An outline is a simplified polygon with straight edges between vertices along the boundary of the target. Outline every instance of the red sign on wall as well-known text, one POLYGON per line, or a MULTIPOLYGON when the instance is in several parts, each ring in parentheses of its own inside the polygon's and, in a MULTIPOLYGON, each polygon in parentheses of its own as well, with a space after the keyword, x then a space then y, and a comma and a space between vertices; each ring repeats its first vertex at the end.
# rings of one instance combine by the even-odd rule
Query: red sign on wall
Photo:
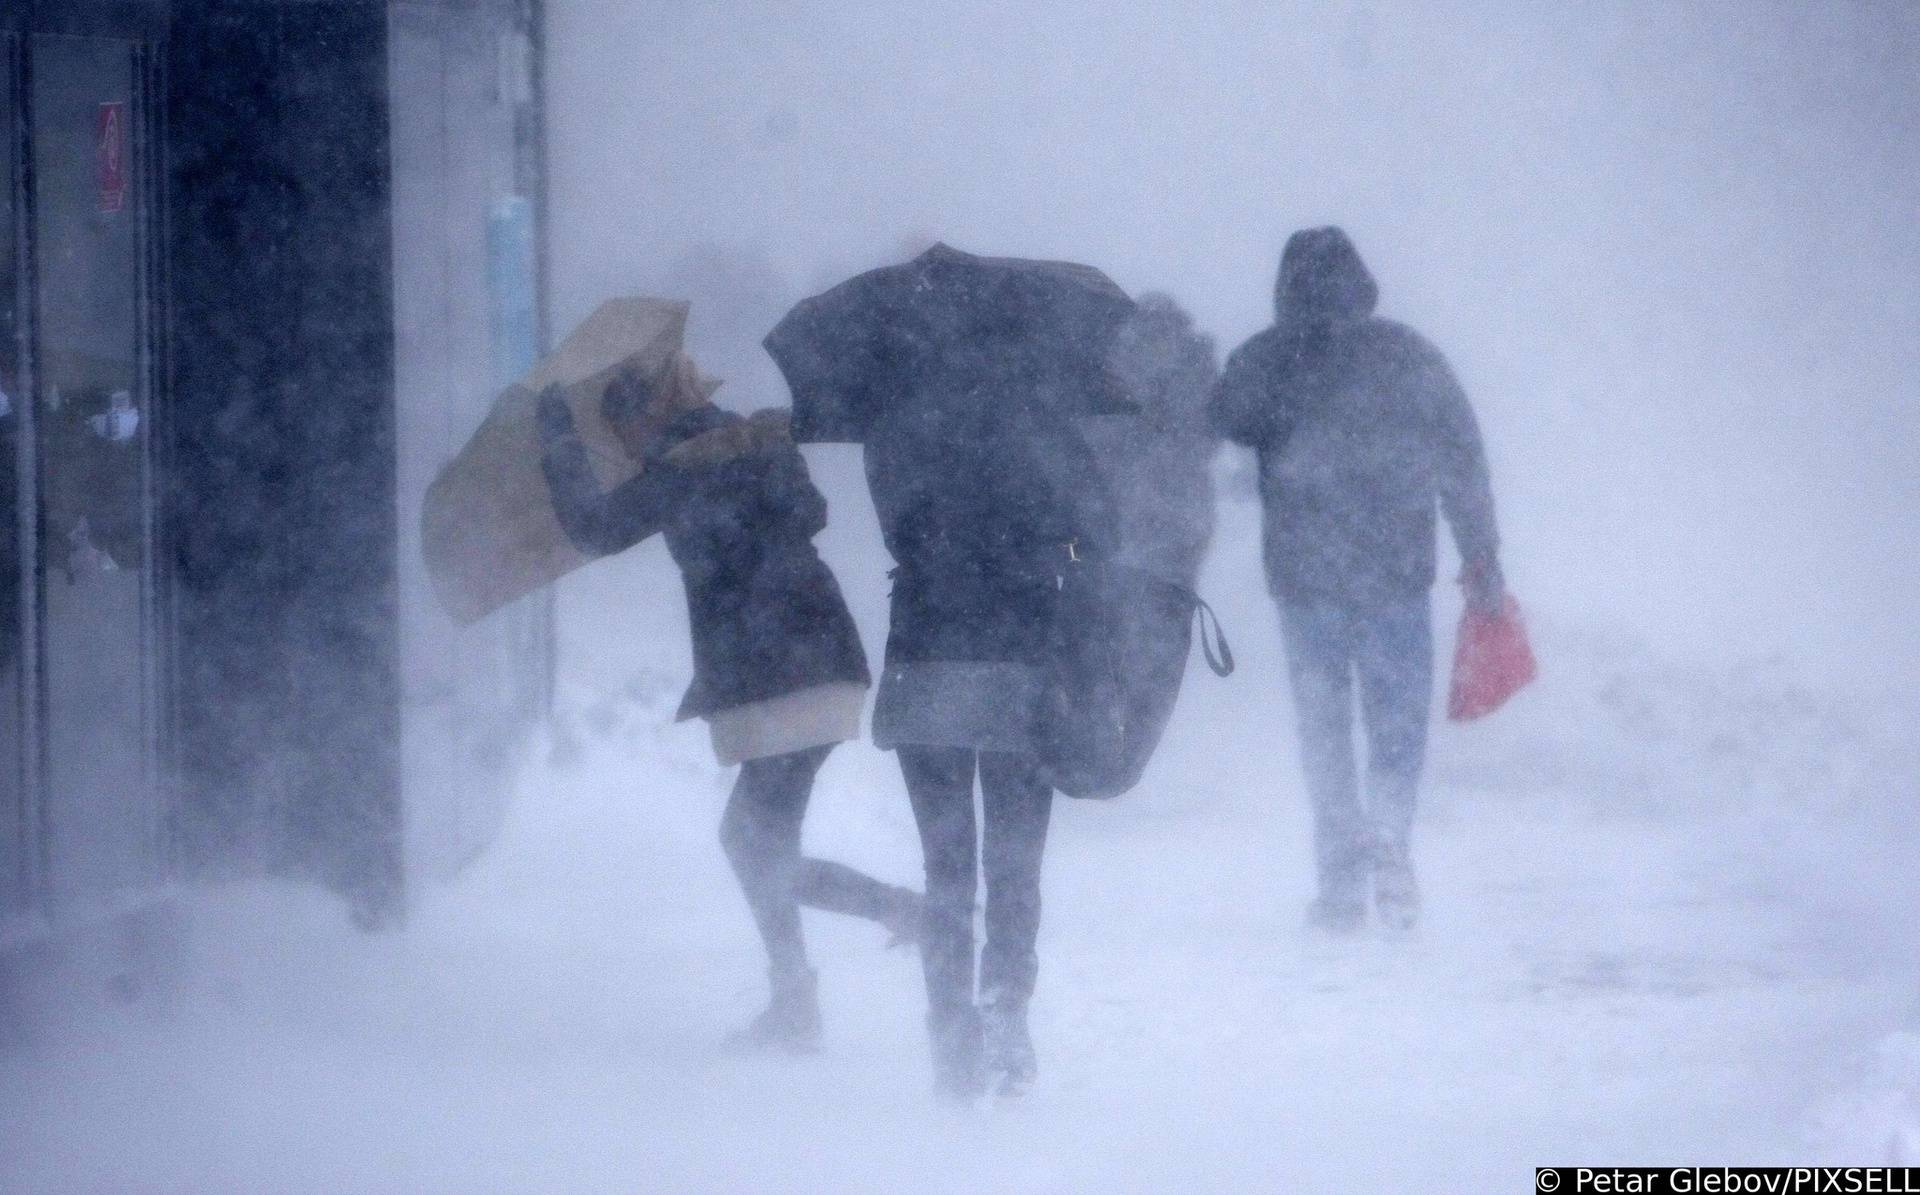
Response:
POLYGON ((105 214, 122 211, 126 202, 129 180, 128 143, 125 101, 100 103, 97 111, 95 137, 99 210, 105 214))

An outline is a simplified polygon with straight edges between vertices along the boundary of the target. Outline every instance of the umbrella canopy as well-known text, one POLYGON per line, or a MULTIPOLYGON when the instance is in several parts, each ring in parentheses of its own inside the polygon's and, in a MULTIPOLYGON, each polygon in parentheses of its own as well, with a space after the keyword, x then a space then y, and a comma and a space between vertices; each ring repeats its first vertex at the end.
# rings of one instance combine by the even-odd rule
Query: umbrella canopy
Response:
POLYGON ((541 464, 542 448, 533 417, 539 396, 548 386, 560 386, 600 484, 610 490, 634 476, 641 466, 628 455, 602 413, 602 399, 610 382, 624 370, 662 381, 683 378, 704 397, 716 383, 699 376, 680 351, 689 309, 684 301, 629 296, 606 301, 524 378, 505 389, 462 451, 445 465, 426 493, 422 513, 422 548, 434 588, 448 614, 465 625, 582 565, 588 560, 567 538, 557 519, 541 464))
POLYGON ((863 442, 878 419, 908 405, 950 400, 953 395, 991 393, 1000 399, 1040 403, 1062 414, 1093 414, 1129 409, 1105 369, 1108 347, 1134 303, 1118 285, 1094 267, 1065 262, 975 256, 938 244, 908 262, 863 273, 797 305, 765 338, 765 346, 783 372, 793 395, 794 437, 801 442, 863 442))

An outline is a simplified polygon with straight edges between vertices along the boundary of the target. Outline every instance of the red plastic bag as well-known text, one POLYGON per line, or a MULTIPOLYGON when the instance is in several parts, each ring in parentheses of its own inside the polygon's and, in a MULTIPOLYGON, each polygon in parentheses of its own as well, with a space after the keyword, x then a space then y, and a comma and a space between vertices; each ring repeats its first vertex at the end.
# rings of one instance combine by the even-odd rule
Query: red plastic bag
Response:
POLYGON ((1462 617, 1458 634, 1447 711, 1449 721, 1469 721, 1494 712, 1536 676, 1536 662, 1527 638, 1518 605, 1511 595, 1505 595, 1499 613, 1486 615, 1469 607, 1462 617))

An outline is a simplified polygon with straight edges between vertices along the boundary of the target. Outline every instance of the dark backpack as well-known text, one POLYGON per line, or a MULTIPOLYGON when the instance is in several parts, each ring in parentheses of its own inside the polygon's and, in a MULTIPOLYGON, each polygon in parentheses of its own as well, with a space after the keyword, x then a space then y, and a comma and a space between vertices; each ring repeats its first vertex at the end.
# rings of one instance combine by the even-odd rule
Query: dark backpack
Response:
POLYGON ((1104 799, 1122 795, 1138 783, 1164 732, 1184 678, 1196 616, 1200 621, 1202 646, 1211 670, 1223 678, 1233 671, 1233 657, 1213 611, 1191 589, 1137 569, 1087 557, 1069 547, 1057 573, 1057 603, 1049 643, 1049 670, 1036 733, 1043 765, 1053 786, 1070 797, 1104 799))

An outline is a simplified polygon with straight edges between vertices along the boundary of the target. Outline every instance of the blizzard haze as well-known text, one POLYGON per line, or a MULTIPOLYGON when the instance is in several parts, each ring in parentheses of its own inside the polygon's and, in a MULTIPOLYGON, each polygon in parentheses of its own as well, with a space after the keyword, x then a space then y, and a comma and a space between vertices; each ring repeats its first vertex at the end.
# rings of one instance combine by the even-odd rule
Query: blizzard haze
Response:
MULTIPOLYGON (((563 581, 558 709, 497 843, 388 936, 356 934, 332 898, 290 885, 236 884, 201 895, 191 979, 164 1018, 84 1025, 0 1078, 0 1146, 25 1190, 362 1191, 1524 1191, 1535 1165, 1920 1163, 1920 922, 1915 519, 1920 497, 1920 4, 1719 3, 797 4, 548 0, 553 326, 566 329, 611 294, 689 297, 692 349, 741 411, 789 401, 759 340, 796 299, 941 240, 970 252, 1083 260, 1131 291, 1170 291, 1226 352, 1269 322, 1280 247, 1297 227, 1344 225, 1381 283, 1381 312, 1419 328, 1451 358, 1486 433, 1509 583, 1529 614, 1542 677, 1492 719, 1434 728, 1415 845, 1427 906, 1417 935, 1327 943, 1301 927, 1313 881, 1307 801, 1246 453, 1219 452, 1220 520, 1201 582, 1240 658, 1230 681, 1192 663, 1172 726, 1141 787, 1116 802, 1055 802, 1033 1020, 1041 1077, 1024 1101, 957 1113, 931 1099, 920 963, 870 925, 808 914, 827 1031, 821 1054, 783 1062, 726 1057, 717 1044, 765 1002, 765 960, 714 833, 734 773, 715 764, 702 726, 672 722, 691 665, 681 580, 657 539, 563 581)), ((862 742, 836 748, 814 792, 806 849, 917 886, 921 851, 894 757, 862 742)), ((819 538, 877 664, 886 631, 887 558, 854 446, 804 450, 833 518, 819 538)), ((1460 604, 1447 543, 1434 605, 1442 674, 1460 604)))
MULTIPOLYGON (((1293 228, 1332 221, 1347 227, 1382 283, 1382 311, 1428 332, 1463 376, 1488 438, 1515 587, 1541 615, 1619 624, 1670 649, 1714 657, 1779 654, 1906 678, 1920 655, 1905 600, 1920 578, 1908 541, 1920 491, 1910 464, 1920 446, 1920 176, 1914 111, 1920 15, 1910 4, 1395 4, 1359 0, 1322 4, 639 5, 558 3, 552 12, 557 305, 562 325, 603 294, 669 281, 689 254, 751 259, 792 299, 937 238, 976 252, 1062 257, 1099 264, 1126 288, 1171 290, 1228 349, 1269 320, 1278 251, 1293 228)), ((785 402, 778 388, 732 399, 751 406, 785 402)))

